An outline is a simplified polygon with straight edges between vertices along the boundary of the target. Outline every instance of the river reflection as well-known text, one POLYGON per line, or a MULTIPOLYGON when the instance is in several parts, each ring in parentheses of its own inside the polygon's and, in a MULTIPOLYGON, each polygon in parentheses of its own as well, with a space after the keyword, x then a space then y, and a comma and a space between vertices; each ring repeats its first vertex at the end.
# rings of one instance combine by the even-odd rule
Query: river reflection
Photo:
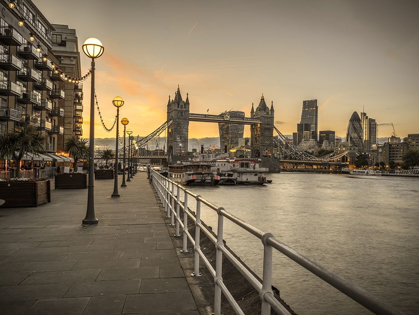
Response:
MULTIPOLYGON (((304 255, 389 303, 407 314, 419 314, 419 178, 406 178, 364 177, 354 178, 342 175, 281 173, 272 175, 273 184, 259 187, 243 186, 197 187, 189 188, 194 192, 266 232, 271 232, 282 242, 294 248, 304 255)), ((282 298, 299 314, 370 314, 366 310, 289 259, 279 254, 275 254, 274 273, 274 285, 280 289, 282 298)), ((228 245, 253 269, 261 276, 263 251, 261 242, 239 228, 228 222, 224 234, 228 245)), ((203 207, 202 219, 216 230, 217 223, 215 213, 203 207)))

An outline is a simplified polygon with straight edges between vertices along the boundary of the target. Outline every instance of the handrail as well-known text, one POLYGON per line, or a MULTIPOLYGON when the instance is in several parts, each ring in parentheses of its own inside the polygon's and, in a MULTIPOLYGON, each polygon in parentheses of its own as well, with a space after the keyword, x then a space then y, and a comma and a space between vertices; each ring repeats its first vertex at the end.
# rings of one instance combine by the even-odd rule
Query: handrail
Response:
POLYGON ((223 254, 254 288, 259 293, 261 300, 261 315, 271 314, 271 307, 279 314, 290 314, 288 310, 274 297, 272 289, 272 274, 273 248, 343 293, 369 310, 377 314, 401 315, 403 313, 375 297, 359 287, 304 256, 297 251, 277 240, 273 234, 264 232, 203 198, 193 193, 181 185, 163 176, 155 170, 150 170, 150 179, 165 210, 167 217, 171 219, 171 225, 176 227, 176 236, 180 236, 179 229, 183 228, 183 247, 181 252, 188 252, 188 239, 194 247, 194 271, 193 276, 200 276, 199 269, 200 258, 203 261, 214 278, 215 287, 214 308, 214 314, 221 315, 221 293, 225 296, 233 309, 238 314, 244 314, 240 307, 234 299, 223 281, 222 274, 222 256, 223 254), (223 221, 224 217, 230 221, 255 236, 262 241, 264 247, 263 264, 263 280, 261 283, 248 268, 242 264, 228 248, 223 245, 223 221), (202 203, 218 214, 218 229, 216 238, 201 222, 200 216, 202 203), (216 246, 216 268, 214 269, 200 248, 200 234, 201 230, 216 246), (194 217, 188 207, 189 197, 195 198, 196 204, 196 212, 194 217), (188 218, 195 222, 195 239, 188 230, 188 218), (181 198, 180 191, 183 191, 183 202, 181 198), (180 208, 183 213, 183 219, 180 214, 180 208))

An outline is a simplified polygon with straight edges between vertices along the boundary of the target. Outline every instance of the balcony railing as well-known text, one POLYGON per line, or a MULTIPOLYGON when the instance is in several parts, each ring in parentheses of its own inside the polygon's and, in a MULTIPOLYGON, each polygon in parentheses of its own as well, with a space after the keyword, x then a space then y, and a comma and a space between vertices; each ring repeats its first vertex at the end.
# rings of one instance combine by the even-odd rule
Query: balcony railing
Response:
POLYGON ((78 92, 82 92, 83 86, 83 84, 81 83, 77 83, 79 84, 75 84, 74 87, 74 91, 78 92))
POLYGON ((65 92, 63 90, 55 89, 50 92, 50 98, 57 99, 64 99, 65 97, 65 92))
POLYGON ((52 81, 64 81, 64 76, 57 71, 59 70, 54 70, 49 72, 51 73, 49 74, 52 81))
POLYGON ((40 123, 39 129, 44 129, 48 131, 51 130, 52 126, 52 123, 49 121, 45 120, 41 120, 40 123))
POLYGON ((41 106, 42 108, 47 110, 50 111, 52 110, 52 102, 50 100, 46 99, 42 99, 41 102, 41 106))
POLYGON ((0 109, 0 120, 6 121, 10 120, 15 121, 20 121, 22 118, 23 114, 24 113, 20 111, 12 108, 8 108, 2 107, 0 109))
MULTIPOLYGON (((75 105, 74 108, 75 111, 83 111, 83 105, 75 105)), ((77 103, 80 104, 82 103, 77 103)))
POLYGON ((13 27, 6 25, 8 26, 4 26, 0 27, 0 42, 1 42, 7 45, 16 46, 20 46, 23 42, 23 38, 21 34, 16 31, 13 27))
POLYGON ((64 115, 64 109, 60 108, 53 108, 49 114, 51 115, 49 116, 56 116, 63 117, 64 115))
POLYGON ((43 78, 41 80, 35 83, 35 88, 39 89, 40 90, 47 90, 51 91, 53 88, 53 84, 50 80, 43 78))
POLYGON ((23 81, 30 82, 37 82, 37 81, 41 80, 42 75, 41 72, 31 68, 25 67, 18 72, 18 78, 23 81))
POLYGON ((17 71, 21 69, 23 65, 21 60, 15 56, 14 55, 6 54, 0 54, 0 68, 7 70, 17 71))
POLYGON ((26 104, 32 104, 36 106, 40 106, 41 104, 41 95, 40 93, 36 91, 31 91, 33 92, 29 92, 23 93, 23 94, 19 99, 18 97, 18 102, 26 104))
POLYGON ((44 70, 53 70, 53 65, 51 61, 47 59, 45 61, 42 57, 41 59, 35 61, 34 66, 39 69, 44 70))
POLYGON ((13 82, 2 80, 4 81, 0 81, 0 93, 1 95, 16 96, 22 96, 22 90, 21 86, 13 82))
POLYGON ((64 134, 64 127, 58 126, 52 126, 51 131, 51 133, 60 134, 64 134))
POLYGON ((74 118, 75 125, 76 124, 82 124, 83 122, 83 118, 81 117, 76 117, 78 118, 74 118))
POLYGON ((21 46, 18 48, 18 52, 21 57, 25 59, 32 60, 37 60, 42 57, 42 54, 39 52, 37 50, 32 44, 27 44, 23 46, 21 46))
POLYGON ((28 116, 29 124, 30 124, 36 127, 40 127, 40 118, 37 116, 28 116))

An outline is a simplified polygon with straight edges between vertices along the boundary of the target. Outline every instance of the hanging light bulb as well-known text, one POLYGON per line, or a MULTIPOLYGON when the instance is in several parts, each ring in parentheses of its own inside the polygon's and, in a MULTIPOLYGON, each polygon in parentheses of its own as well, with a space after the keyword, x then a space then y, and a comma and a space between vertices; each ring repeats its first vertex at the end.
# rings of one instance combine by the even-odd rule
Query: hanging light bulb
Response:
POLYGON ((46 56, 43 56, 42 60, 44 61, 42 62, 46 62, 47 60, 46 56))
POLYGON ((15 6, 15 4, 12 0, 11 3, 10 1, 8 5, 10 9, 13 9, 15 6))
POLYGON ((18 21, 18 25, 21 27, 23 27, 25 23, 24 19, 22 17, 22 19, 18 21))
POLYGON ((41 52, 41 47, 38 43, 37 49, 36 47, 37 52, 41 52))
POLYGON ((55 68, 55 64, 53 62, 51 67, 54 69, 55 68))
POLYGON ((32 43, 35 39, 35 38, 32 32, 31 34, 30 32, 29 37, 29 39, 32 43))
POLYGON ((60 73, 59 72, 57 69, 53 72, 56 74, 60 73))

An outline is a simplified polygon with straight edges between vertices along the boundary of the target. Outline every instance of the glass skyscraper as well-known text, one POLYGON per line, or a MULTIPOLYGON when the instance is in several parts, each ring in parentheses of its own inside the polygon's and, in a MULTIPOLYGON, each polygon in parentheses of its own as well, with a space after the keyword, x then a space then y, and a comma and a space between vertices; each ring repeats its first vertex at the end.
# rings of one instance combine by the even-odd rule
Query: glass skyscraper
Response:
POLYGON ((363 132, 362 123, 360 118, 357 112, 355 111, 352 115, 349 121, 347 132, 347 141, 351 147, 355 148, 360 152, 364 151, 363 138, 363 132))

